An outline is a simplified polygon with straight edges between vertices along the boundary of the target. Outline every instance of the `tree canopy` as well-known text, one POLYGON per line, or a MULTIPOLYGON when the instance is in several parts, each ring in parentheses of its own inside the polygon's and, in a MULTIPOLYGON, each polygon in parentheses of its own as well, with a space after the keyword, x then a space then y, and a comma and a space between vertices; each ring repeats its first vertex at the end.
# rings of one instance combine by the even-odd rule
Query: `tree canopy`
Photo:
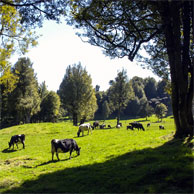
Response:
POLYGON ((43 23, 44 19, 54 20, 58 22, 61 15, 64 15, 65 5, 64 1, 59 0, 55 1, 43 0, 28 0, 30 1, 22 0, 21 1, 15 0, 2 0, 0 3, 0 44, 1 42, 0 51, 0 84, 5 86, 7 90, 4 90, 4 92, 10 92, 14 89, 14 85, 18 79, 11 72, 11 65, 9 61, 12 54, 16 51, 23 54, 27 52, 29 47, 37 45, 37 40, 38 36, 35 32, 35 27, 41 27, 43 23), (9 85, 5 84, 9 80, 9 85))
POLYGON ((70 115, 72 116, 74 125, 77 125, 78 121, 82 119, 90 119, 94 117, 94 114, 97 108, 95 93, 95 92, 92 86, 92 80, 90 76, 87 72, 86 69, 83 68, 80 63, 78 65, 68 66, 62 82, 60 85, 58 93, 61 99, 62 105, 65 109, 67 109, 70 115))

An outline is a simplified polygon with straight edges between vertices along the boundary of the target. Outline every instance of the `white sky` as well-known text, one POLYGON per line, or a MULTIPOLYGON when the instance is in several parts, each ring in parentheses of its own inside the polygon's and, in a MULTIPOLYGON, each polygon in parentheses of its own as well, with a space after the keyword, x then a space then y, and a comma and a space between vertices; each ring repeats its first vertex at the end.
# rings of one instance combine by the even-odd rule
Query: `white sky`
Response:
MULTIPOLYGON (((100 89, 101 91, 109 89, 109 81, 114 80, 118 72, 123 68, 127 70, 128 78, 130 79, 134 76, 138 76, 143 78, 148 77, 154 77, 158 82, 159 78, 150 71, 146 69, 143 69, 134 62, 130 62, 127 58, 119 59, 111 59, 103 54, 101 48, 93 46, 87 43, 83 43, 79 37, 75 34, 75 30, 70 26, 64 24, 57 24, 52 21, 45 21, 43 28, 37 30, 38 34, 39 33, 43 35, 38 39, 38 45, 35 47, 30 49, 29 53, 25 55, 30 58, 31 62, 33 62, 33 67, 37 75, 39 84, 45 81, 49 91, 50 90, 57 91, 62 81, 66 71, 67 66, 69 65, 81 63, 83 67, 86 67, 87 72, 92 76, 92 82, 93 86, 100 85, 100 89)), ((18 60, 15 56, 12 60, 13 65, 18 60)))

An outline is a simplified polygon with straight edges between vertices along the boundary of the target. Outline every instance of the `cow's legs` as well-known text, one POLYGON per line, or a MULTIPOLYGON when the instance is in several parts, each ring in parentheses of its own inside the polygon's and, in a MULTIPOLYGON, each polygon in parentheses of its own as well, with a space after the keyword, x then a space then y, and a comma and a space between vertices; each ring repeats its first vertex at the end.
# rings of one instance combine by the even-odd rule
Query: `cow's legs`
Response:
POLYGON ((52 160, 53 162, 54 153, 53 151, 52 154, 52 160))
POLYGON ((73 150, 71 148, 70 153, 70 158, 68 159, 71 159, 71 155, 73 150))
POLYGON ((23 145, 23 149, 25 149, 25 145, 23 141, 22 143, 23 145))
POLYGON ((60 160, 58 156, 58 152, 56 152, 57 159, 60 160))

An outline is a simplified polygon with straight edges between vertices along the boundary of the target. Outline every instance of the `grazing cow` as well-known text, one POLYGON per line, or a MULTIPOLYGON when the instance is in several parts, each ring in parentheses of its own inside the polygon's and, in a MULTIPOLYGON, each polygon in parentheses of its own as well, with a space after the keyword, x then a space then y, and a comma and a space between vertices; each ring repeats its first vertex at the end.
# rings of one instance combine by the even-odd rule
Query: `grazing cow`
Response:
POLYGON ((8 142, 9 148, 10 149, 12 145, 14 150, 14 145, 15 143, 18 149, 18 143, 22 143, 23 145, 23 150, 25 147, 25 143, 24 145, 25 139, 25 135, 23 134, 19 134, 21 135, 15 135, 11 137, 10 142, 8 142))
POLYGON ((150 123, 149 124, 148 122, 147 127, 150 127, 150 123))
POLYGON ((137 128, 138 130, 142 129, 144 132, 145 130, 142 124, 137 122, 132 122, 134 123, 129 123, 132 127, 133 128, 137 128))
POLYGON ((163 125, 161 125, 160 124, 159 129, 165 129, 163 125))
POLYGON ((121 126, 122 125, 118 124, 117 123, 116 128, 120 128, 121 126))
POLYGON ((107 125, 104 124, 100 125, 100 129, 104 129, 106 126, 107 125))
POLYGON ((80 125, 78 130, 77 135, 79 137, 81 132, 82 132, 82 136, 84 136, 84 131, 88 131, 88 136, 89 134, 89 132, 90 130, 92 135, 92 129, 90 123, 85 123, 80 125))
POLYGON ((122 127, 122 123, 120 122, 117 124, 121 126, 119 127, 122 127))
POLYGON ((96 128, 99 126, 99 121, 95 121, 93 124, 93 127, 96 128))
POLYGON ((127 131, 129 129, 133 130, 133 127, 130 125, 127 126, 127 131))
POLYGON ((108 125, 108 128, 111 128, 111 125, 108 125))
POLYGON ((74 150, 77 152, 77 155, 80 155, 80 151, 81 147, 78 147, 78 146, 75 140, 73 139, 65 139, 61 140, 53 139, 51 142, 51 146, 52 160, 53 162, 54 153, 56 153, 57 159, 60 160, 58 154, 59 153, 63 153, 70 152, 70 158, 71 160, 71 155, 74 150))

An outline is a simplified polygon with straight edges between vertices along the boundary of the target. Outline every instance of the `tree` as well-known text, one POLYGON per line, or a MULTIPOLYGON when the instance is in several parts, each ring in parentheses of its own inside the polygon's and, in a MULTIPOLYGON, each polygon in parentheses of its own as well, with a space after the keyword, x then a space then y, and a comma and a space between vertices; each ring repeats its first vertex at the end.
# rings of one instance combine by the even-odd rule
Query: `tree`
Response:
POLYGON ((155 79, 150 77, 146 78, 144 80, 144 88, 145 94, 148 100, 152 99, 153 98, 157 97, 157 83, 155 79))
POLYGON ((167 109, 167 107, 162 103, 161 103, 157 105, 155 109, 155 113, 158 118, 158 121, 160 118, 162 122, 162 118, 166 115, 167 109))
POLYGON ((95 112, 97 108, 95 93, 95 92, 92 86, 92 80, 85 69, 82 67, 80 63, 78 65, 74 64, 73 66, 68 66, 66 70, 66 73, 62 82, 60 85, 58 93, 61 99, 62 105, 65 109, 67 109, 70 115, 72 116, 74 125, 77 125, 78 121, 78 120, 85 119, 83 120, 88 119, 93 117, 95 112))
POLYGON ((138 113, 140 116, 145 117, 146 117, 146 121, 147 119, 147 117, 151 116, 154 112, 152 107, 150 106, 146 97, 144 97, 140 99, 140 109, 138 113))
POLYGON ((124 70, 123 70, 117 74, 117 76, 113 82, 112 80, 112 84, 109 89, 109 100, 112 105, 113 109, 117 111, 117 124, 119 123, 120 119, 120 115, 122 110, 126 107, 130 97, 130 93, 131 89, 129 83, 127 75, 127 72, 124 70))
POLYGON ((37 44, 36 40, 37 36, 35 36, 34 32, 30 29, 23 28, 21 25, 21 18, 19 13, 16 8, 8 5, 2 4, 2 1, 0 4, 0 40, 1 44, 0 49, 0 84, 3 84, 6 90, 3 92, 7 92, 7 93, 11 92, 14 88, 17 79, 11 72, 11 65, 9 61, 10 58, 13 53, 17 50, 24 54, 27 50, 30 45, 34 46, 37 44), (9 84, 6 83, 9 82, 9 84))
POLYGON ((14 111, 11 112, 15 113, 16 124, 21 122, 25 123, 29 123, 32 116, 37 113, 40 109, 40 98, 38 92, 38 83, 32 67, 32 64, 29 58, 20 58, 15 65, 13 69, 13 74, 17 76, 18 77, 18 81, 16 87, 10 95, 10 105, 14 111))
POLYGON ((60 97, 55 93, 57 92, 51 91, 46 94, 48 95, 45 95, 40 105, 40 109, 41 109, 39 113, 40 119, 41 121, 48 122, 55 122, 59 114, 60 106, 60 97))
POLYGON ((36 34, 34 30, 37 26, 41 28, 44 19, 54 20, 59 22, 60 16, 65 14, 65 10, 66 4, 61 0, 52 1, 48 0, 19 0, 21 1, 15 0, 10 1, 8 0, 1 0, 0 5, 0 40, 1 44, 0 49, 0 84, 5 86, 4 92, 8 93, 13 90, 17 79, 11 72, 11 65, 9 61, 12 54, 17 51, 23 54, 27 52, 29 47, 37 45, 37 41, 38 36, 36 34), (9 84, 6 84, 8 80, 9 84))
POLYGON ((110 114, 111 111, 110 110, 108 102, 105 100, 102 105, 102 111, 103 119, 106 120, 110 114))
POLYGON ((138 54, 141 55, 140 49, 145 46, 153 58, 156 63, 156 66, 148 64, 151 69, 160 75, 165 75, 161 72, 165 72, 166 77, 170 74, 172 93, 172 106, 176 128, 176 132, 175 137, 193 136, 193 116, 192 111, 193 89, 193 38, 192 30, 193 22, 193 1, 186 0, 180 1, 143 1, 139 0, 135 1, 116 0, 94 1, 96 0, 86 1, 81 0, 79 1, 70 1, 71 15, 69 23, 83 29, 79 34, 79 36, 86 37, 85 40, 92 44, 103 48, 105 54, 111 57, 119 57, 121 58, 127 56, 132 61, 138 54), (156 52, 153 49, 158 48, 156 52), (149 47, 152 43, 153 47, 149 47))

